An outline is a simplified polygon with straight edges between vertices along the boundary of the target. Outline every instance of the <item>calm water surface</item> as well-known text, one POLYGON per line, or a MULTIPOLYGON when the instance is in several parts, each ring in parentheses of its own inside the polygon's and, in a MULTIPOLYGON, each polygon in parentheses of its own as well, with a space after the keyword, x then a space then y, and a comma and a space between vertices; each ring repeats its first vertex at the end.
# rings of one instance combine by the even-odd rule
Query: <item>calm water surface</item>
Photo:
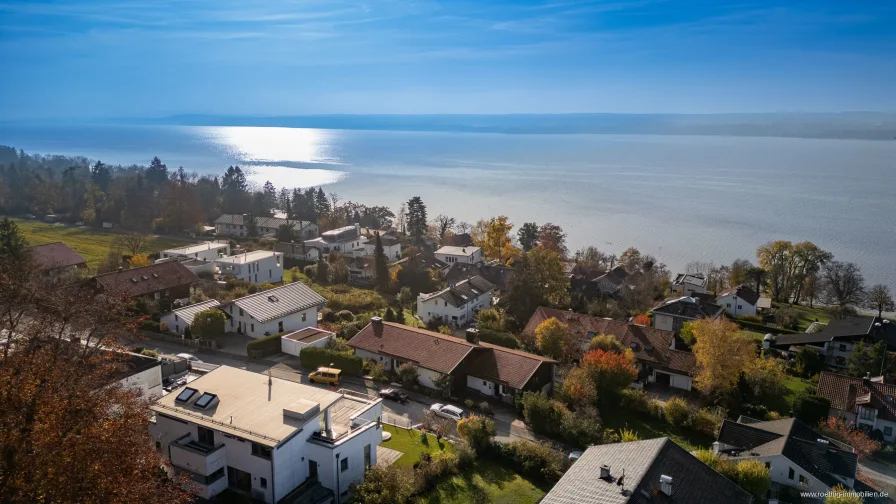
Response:
POLYGON ((675 269, 695 260, 728 263, 739 257, 755 260, 755 247, 772 239, 809 240, 862 267, 867 283, 884 282, 896 288, 896 182, 896 142, 763 138, 584 135, 518 135, 360 131, 240 127, 140 127, 104 126, 24 127, 0 126, 0 143, 34 152, 81 155, 115 164, 147 163, 156 154, 171 168, 179 166, 202 173, 220 173, 231 163, 251 168, 254 182, 270 180, 277 186, 321 186, 347 199, 396 208, 414 194, 423 197, 431 217, 442 212, 468 222, 505 213, 516 225, 526 221, 559 223, 567 232, 571 250, 591 243, 604 251, 619 253, 630 245, 655 255, 675 269))

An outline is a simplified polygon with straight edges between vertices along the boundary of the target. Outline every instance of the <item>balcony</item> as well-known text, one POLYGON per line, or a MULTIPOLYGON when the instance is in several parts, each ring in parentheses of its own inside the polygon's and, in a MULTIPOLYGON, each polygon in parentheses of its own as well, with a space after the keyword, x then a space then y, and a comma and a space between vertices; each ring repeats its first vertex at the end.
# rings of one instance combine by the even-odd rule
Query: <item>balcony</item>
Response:
POLYGON ((224 443, 212 447, 202 444, 192 438, 192 435, 188 433, 169 444, 171 463, 176 466, 202 476, 208 476, 221 469, 226 467, 226 452, 224 443))

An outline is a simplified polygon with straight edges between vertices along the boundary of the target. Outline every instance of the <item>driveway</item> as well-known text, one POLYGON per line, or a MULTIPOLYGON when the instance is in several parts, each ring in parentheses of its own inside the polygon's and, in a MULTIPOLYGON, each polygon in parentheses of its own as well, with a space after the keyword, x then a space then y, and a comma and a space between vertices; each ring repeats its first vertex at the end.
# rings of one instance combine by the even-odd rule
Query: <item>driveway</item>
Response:
POLYGON ((896 497, 896 465, 865 457, 859 463, 859 472, 873 481, 873 486, 882 491, 889 493, 892 502, 893 497, 896 497))

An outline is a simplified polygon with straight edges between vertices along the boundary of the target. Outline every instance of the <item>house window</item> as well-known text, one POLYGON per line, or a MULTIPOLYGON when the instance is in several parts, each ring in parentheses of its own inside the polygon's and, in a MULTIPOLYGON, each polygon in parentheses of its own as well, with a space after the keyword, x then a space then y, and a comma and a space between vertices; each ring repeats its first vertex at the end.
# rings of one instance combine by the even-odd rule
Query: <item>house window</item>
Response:
POLYGON ((372 445, 368 444, 364 446, 364 466, 365 470, 370 468, 371 466, 371 446, 372 445))
POLYGON ((244 312, 242 308, 239 309, 239 314, 240 316, 244 316, 244 312))
POLYGON ((731 303, 726 303, 726 308, 731 308, 731 303))
POLYGON ((302 315, 301 319, 303 322, 307 320, 307 314, 303 312, 302 315))
POLYGON ((251 326, 251 331, 255 332, 253 331, 255 331, 254 327, 254 323, 250 324, 251 326))
POLYGON ((875 415, 876 409, 870 408, 860 407, 859 415, 861 420, 873 421, 875 415))
POLYGON ((347 458, 343 458, 340 463, 340 468, 341 472, 344 472, 348 470, 348 460, 347 458))
POLYGON ((799 483, 802 485, 808 485, 809 482, 807 477, 801 474, 799 477, 799 483))
POLYGON ((283 323, 283 321, 279 321, 278 324, 278 332, 284 332, 283 323))
POLYGON ((267 482, 266 478, 262 477, 260 477, 260 480, 259 484, 260 488, 265 489, 267 488, 267 482))
POLYGON ((271 448, 254 442, 252 442, 251 449, 251 454, 254 456, 266 459, 271 461, 272 450, 271 448))
POLYGON ((766 469, 770 469, 771 467, 771 463, 769 462, 765 462, 765 465, 766 469))
POLYGON ((175 321, 178 321, 179 319, 178 315, 176 313, 175 315, 175 321))
POLYGON ((888 437, 892 435, 893 433, 893 428, 890 426, 885 426, 883 430, 884 434, 884 436, 888 437))
POLYGON ((789 480, 793 480, 795 476, 795 472, 793 468, 789 468, 788 477, 789 480))
POLYGON ((847 345, 845 344, 840 344, 839 346, 839 350, 842 351, 847 351, 847 345))
POLYGON ((737 309, 742 309, 742 305, 737 305, 737 309))

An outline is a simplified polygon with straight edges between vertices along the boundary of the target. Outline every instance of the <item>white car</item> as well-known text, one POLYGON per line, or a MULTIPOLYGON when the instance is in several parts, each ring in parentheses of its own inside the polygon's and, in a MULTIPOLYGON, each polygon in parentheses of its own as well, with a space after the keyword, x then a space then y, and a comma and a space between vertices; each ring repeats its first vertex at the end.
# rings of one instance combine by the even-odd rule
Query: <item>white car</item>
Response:
POLYGON ((184 359, 191 362, 202 363, 204 362, 200 360, 200 359, 193 355, 188 353, 180 353, 175 356, 184 359))
POLYGON ((438 403, 431 405, 430 410, 431 411, 438 416, 448 419, 457 421, 464 417, 464 411, 458 407, 438 403))

